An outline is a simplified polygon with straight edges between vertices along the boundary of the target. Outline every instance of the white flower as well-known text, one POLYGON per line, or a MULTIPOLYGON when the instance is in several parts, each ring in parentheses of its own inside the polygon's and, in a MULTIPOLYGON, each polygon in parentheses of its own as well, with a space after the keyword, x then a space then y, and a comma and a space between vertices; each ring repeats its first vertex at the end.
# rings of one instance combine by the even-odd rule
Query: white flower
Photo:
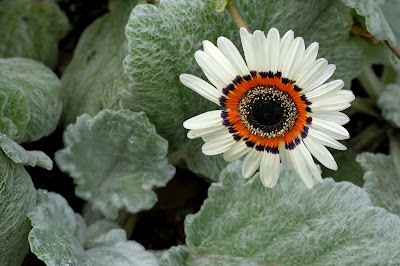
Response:
POLYGON ((349 139, 349 132, 342 126, 349 121, 349 117, 340 112, 349 107, 354 95, 350 90, 341 90, 344 84, 342 80, 336 80, 323 84, 331 76, 337 67, 323 58, 316 59, 319 45, 315 42, 305 48, 304 40, 300 37, 294 38, 294 31, 288 31, 281 39, 277 29, 271 28, 267 36, 258 30, 251 34, 241 27, 240 34, 246 62, 232 42, 224 37, 218 37, 217 46, 208 41, 203 41, 204 51, 195 52, 195 59, 212 85, 198 77, 188 74, 179 75, 181 82, 204 97, 226 109, 206 112, 185 121, 182 126, 190 130, 187 136, 192 139, 200 137, 206 142, 201 149, 205 155, 214 155, 222 153, 226 161, 233 161, 245 156, 242 167, 242 175, 248 179, 260 168, 261 182, 267 187, 273 188, 278 180, 281 161, 286 168, 295 170, 309 189, 313 187, 313 176, 322 183, 322 177, 312 158, 311 153, 321 164, 336 171, 337 165, 333 157, 325 146, 345 151, 345 146, 336 140, 349 139))

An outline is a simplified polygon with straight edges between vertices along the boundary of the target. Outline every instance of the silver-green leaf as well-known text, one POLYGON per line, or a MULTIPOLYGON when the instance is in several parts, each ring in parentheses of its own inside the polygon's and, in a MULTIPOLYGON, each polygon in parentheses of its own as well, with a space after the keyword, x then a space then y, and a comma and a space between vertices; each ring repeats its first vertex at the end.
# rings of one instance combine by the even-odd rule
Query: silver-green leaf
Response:
POLYGON ((61 10, 55 2, 50 0, 44 0, 40 1, 34 0, 7 0, 5 1, 0 1, 0 23, 1 27, 0 42, 0 57, 6 58, 11 57, 22 57, 31 58, 41 62, 51 68, 56 65, 58 58, 58 43, 65 35, 69 29, 69 24, 67 16, 61 10))
POLYGON ((380 108, 381 108, 382 112, 382 116, 394 126, 398 128, 400 128, 400 85, 396 84, 389 84, 384 87, 383 91, 379 94, 379 97, 377 103, 380 108))
POLYGON ((248 181, 240 175, 241 162, 237 161, 228 165, 221 173, 220 181, 211 185, 207 199, 197 214, 187 216, 185 221, 186 247, 173 248, 162 256, 163 265, 294 265, 336 265, 379 264, 387 265, 400 263, 400 217, 381 208, 372 206, 369 196, 363 189, 348 182, 337 183, 330 179, 325 179, 324 184, 317 184, 312 190, 308 190, 295 174, 287 170, 282 170, 278 183, 274 189, 267 189, 262 185, 258 174, 248 181))
POLYGON ((34 254, 48 265, 135 265, 139 266, 144 265, 158 265, 158 260, 152 254, 148 252, 139 244, 133 241, 126 241, 126 236, 124 231, 115 224, 105 220, 101 220, 87 227, 81 216, 73 211, 69 206, 67 202, 61 195, 43 190, 38 190, 37 195, 37 205, 28 215, 33 227, 29 234, 29 243, 34 254))
POLYGON ((0 60, 0 132, 19 143, 30 141, 35 141, 53 132, 57 126, 62 109, 62 103, 60 95, 61 89, 61 82, 51 70, 41 63, 30 59, 20 58, 9 58, 0 60))
MULTIPOLYGON (((133 9, 126 28, 126 34, 129 41, 128 54, 124 61, 124 69, 130 80, 130 86, 121 92, 121 106, 136 111, 145 111, 151 122, 157 127, 158 133, 170 142, 170 150, 175 160, 179 156, 184 159, 191 170, 206 176, 213 180, 217 180, 219 171, 227 164, 221 159, 216 159, 211 165, 208 158, 198 149, 199 143, 186 138, 186 132, 182 126, 183 121, 206 111, 217 108, 216 106, 184 86, 179 81, 179 74, 188 73, 203 77, 203 73, 194 60, 195 51, 201 49, 203 40, 209 40, 215 43, 219 36, 224 36, 230 39, 240 48, 239 32, 236 25, 227 13, 218 13, 213 10, 209 0, 161 0, 157 7, 150 5, 138 5, 133 9)), ((307 44, 317 40, 320 44, 319 57, 324 57, 337 66, 334 78, 342 78, 349 88, 350 80, 358 75, 363 61, 363 56, 356 45, 350 39, 349 34, 352 23, 352 10, 337 1, 319 0, 292 1, 289 5, 284 0, 261 1, 238 0, 234 3, 251 30, 261 29, 266 32, 272 27, 278 28, 282 34, 291 29, 299 36, 303 37, 307 44)))
POLYGON ((27 238, 31 227, 29 220, 26 216, 29 211, 35 206, 36 198, 36 192, 33 184, 31 178, 22 165, 14 162, 5 154, 0 149, 0 244, 0 265, 21 265, 29 247, 27 238))
POLYGON ((366 28, 373 36, 379 40, 384 41, 389 41, 392 45, 396 45, 396 39, 391 27, 389 25, 387 21, 380 5, 379 6, 379 1, 369 0, 341 0, 344 4, 352 8, 354 8, 357 14, 365 18, 365 24, 366 28))
POLYGON ((53 162, 46 154, 41 151, 28 151, 18 144, 3 134, 0 134, 0 149, 12 160, 16 163, 31 166, 38 166, 46 169, 51 170, 53 166, 53 162))
POLYGON ((62 81, 65 88, 62 93, 64 105, 64 110, 62 118, 65 125, 75 122, 76 117, 84 113, 94 115, 104 108, 113 109, 119 109, 119 100, 118 91, 128 86, 128 80, 123 71, 122 62, 127 53, 127 42, 125 34, 125 26, 129 17, 130 12, 137 2, 136 0, 116 0, 114 3, 114 9, 107 14, 94 21, 83 33, 74 52, 74 57, 66 69, 62 77, 62 81))
POLYGON ((400 216, 400 177, 395 167, 391 156, 382 154, 363 153, 357 156, 357 161, 364 170, 365 172, 363 177, 365 182, 364 184, 364 188, 369 194, 373 205, 381 207, 392 213, 396 214, 400 216))
POLYGON ((106 218, 117 219, 118 211, 122 209, 132 213, 151 208, 157 200, 156 194, 151 190, 155 187, 162 187, 172 178, 175 172, 175 168, 167 162, 168 142, 157 134, 154 127, 148 120, 144 113, 135 113, 128 110, 116 111, 105 109, 92 118, 87 113, 77 118, 77 122, 67 128, 64 134, 65 149, 56 152, 55 159, 60 169, 70 174, 77 185, 75 191, 77 196, 89 201, 94 209, 101 212, 106 218))

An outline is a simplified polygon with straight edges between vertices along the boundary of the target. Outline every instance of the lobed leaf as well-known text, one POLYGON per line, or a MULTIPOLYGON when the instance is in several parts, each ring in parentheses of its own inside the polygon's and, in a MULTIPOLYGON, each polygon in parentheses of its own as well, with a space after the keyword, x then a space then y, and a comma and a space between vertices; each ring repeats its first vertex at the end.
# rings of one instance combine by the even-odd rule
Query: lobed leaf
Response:
POLYGON ((6 58, 11 57, 22 57, 31 58, 41 62, 51 68, 55 66, 58 60, 58 42, 65 36, 69 29, 69 24, 67 16, 61 10, 55 2, 50 0, 4 0, 0 2, 0 26, 2 24, 0 38, 0 57, 6 58))
POLYGON ((293 172, 283 169, 277 185, 274 189, 267 189, 262 185, 258 174, 248 181, 240 176, 241 162, 237 161, 228 165, 221 173, 220 181, 211 185, 207 199, 197 214, 187 216, 185 221, 186 243, 187 247, 176 247, 163 254, 162 261, 164 265, 320 265, 383 264, 387 265, 400 263, 400 217, 392 214, 381 208, 372 206, 368 194, 362 189, 348 182, 335 183, 332 179, 325 179, 324 184, 317 184, 312 190, 308 190, 293 172))
POLYGON ((145 251, 141 245, 133 241, 126 241, 126 236, 124 231, 115 224, 105 220, 101 220, 87 227, 81 216, 73 212, 64 198, 58 194, 41 190, 37 190, 37 205, 28 215, 33 227, 29 235, 29 242, 33 253, 48 265, 158 265, 158 260, 150 253, 145 251))
POLYGON ((377 103, 380 108, 381 108, 382 112, 382 116, 393 125, 398 128, 400 128, 400 85, 396 84, 389 84, 384 87, 384 88, 380 94, 377 103))
MULTIPOLYGON (((230 39, 240 48, 239 30, 227 13, 215 13, 208 0, 187 1, 183 0, 161 0, 157 7, 150 5, 138 5, 133 9, 126 28, 126 34, 129 41, 128 54, 124 61, 124 69, 130 80, 130 86, 121 91, 121 107, 137 111, 144 111, 162 136, 170 142, 170 154, 174 159, 183 158, 190 169, 217 181, 219 171, 226 165, 219 155, 210 166, 210 160, 198 150, 199 142, 188 140, 182 124, 186 119, 217 107, 181 84, 178 77, 183 73, 190 73, 205 78, 194 59, 195 51, 201 49, 203 39, 216 43, 217 38, 222 35, 230 39)), ((320 42, 320 57, 324 57, 338 66, 334 78, 342 78, 350 87, 350 80, 358 75, 363 61, 363 56, 356 45, 348 38, 352 22, 351 9, 336 1, 319 0, 307 1, 293 1, 290 5, 281 0, 266 1, 258 0, 239 0, 234 2, 242 16, 252 30, 260 29, 266 32, 272 27, 278 28, 282 35, 291 28, 297 36, 303 36, 307 44, 316 41, 320 42)))
POLYGON ((128 81, 123 71, 122 62, 127 53, 127 42, 124 29, 131 11, 136 4, 138 0, 116 0, 114 3, 114 9, 107 14, 97 19, 82 33, 77 46, 72 60, 66 69, 62 77, 62 81, 65 87, 62 93, 64 104, 63 121, 65 125, 75 122, 76 117, 84 113, 94 115, 104 108, 115 109, 119 109, 119 100, 118 91, 128 86, 128 81))
POLYGON ((26 215, 35 206, 36 194, 34 186, 29 175, 21 164, 13 162, 7 155, 0 151, 0 244, 0 265, 20 265, 28 251, 28 243, 27 238, 31 227, 28 219, 26 215))
POLYGON ((357 156, 357 161, 364 170, 365 172, 363 177, 365 182, 364 184, 364 188, 369 194, 373 205, 381 207, 392 213, 396 214, 400 216, 400 197, 399 193, 400 189, 400 178, 395 167, 391 156, 382 154, 363 153, 357 156))
POLYGON ((116 219, 119 210, 123 209, 133 213, 150 208, 154 205, 157 199, 156 194, 151 190, 155 187, 162 187, 173 177, 175 170, 173 166, 168 163, 166 157, 168 146, 168 142, 157 134, 152 124, 150 124, 144 113, 134 113, 128 110, 116 111, 105 109, 92 118, 86 114, 78 117, 76 124, 68 126, 64 134, 64 140, 65 148, 56 152, 55 157, 57 164, 63 172, 67 172, 73 177, 76 184, 76 195, 90 202, 95 210, 99 211, 107 218, 116 219))
POLYGON ((57 126, 58 121, 61 114, 62 104, 60 96, 61 84, 56 75, 48 68, 41 63, 35 61, 30 59, 18 58, 10 58, 6 59, 0 59, 0 96, 2 96, 0 100, 0 131, 18 143, 29 141, 35 141, 53 132, 57 126))
POLYGON ((37 165, 38 166, 46 169, 51 170, 53 166, 53 162, 46 154, 41 151, 27 151, 21 146, 9 138, 5 135, 0 134, 0 149, 13 161, 18 164, 28 165, 33 167, 37 165))

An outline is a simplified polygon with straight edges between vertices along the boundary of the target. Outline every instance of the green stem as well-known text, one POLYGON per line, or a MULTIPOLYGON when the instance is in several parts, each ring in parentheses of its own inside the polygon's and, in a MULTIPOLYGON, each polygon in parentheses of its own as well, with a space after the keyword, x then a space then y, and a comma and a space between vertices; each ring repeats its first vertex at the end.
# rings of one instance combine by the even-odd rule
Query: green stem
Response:
POLYGON ((400 134, 397 132, 396 136, 394 133, 389 135, 390 147, 390 153, 392 157, 394 164, 397 170, 398 176, 399 178, 400 176, 400 134))
POLYGON ((354 142, 353 147, 355 150, 359 151, 363 150, 368 147, 369 150, 375 150, 380 144, 381 139, 382 141, 382 135, 386 132, 384 131, 386 130, 376 123, 370 125, 354 138, 352 138, 352 142, 354 142))
POLYGON ((127 238, 129 239, 134 229, 136 222, 137 216, 136 214, 132 214, 125 212, 121 212, 116 220, 117 223, 125 230, 127 238))
POLYGON ((250 29, 247 26, 243 19, 240 15, 238 11, 234 5, 233 3, 229 3, 226 7, 226 9, 232 18, 239 28, 243 27, 250 33, 251 33, 250 29))
POLYGON ((362 70, 361 74, 358 78, 361 84, 370 97, 376 101, 378 97, 380 92, 383 88, 383 85, 379 78, 377 77, 372 68, 370 65, 365 65, 362 70))
POLYGON ((389 66, 384 66, 383 76, 383 80, 384 84, 395 83, 397 80, 397 74, 393 67, 389 66))
POLYGON ((347 113, 356 112, 361 112, 379 119, 380 120, 382 119, 376 107, 375 101, 372 100, 368 98, 356 97, 356 99, 351 103, 351 107, 347 113))

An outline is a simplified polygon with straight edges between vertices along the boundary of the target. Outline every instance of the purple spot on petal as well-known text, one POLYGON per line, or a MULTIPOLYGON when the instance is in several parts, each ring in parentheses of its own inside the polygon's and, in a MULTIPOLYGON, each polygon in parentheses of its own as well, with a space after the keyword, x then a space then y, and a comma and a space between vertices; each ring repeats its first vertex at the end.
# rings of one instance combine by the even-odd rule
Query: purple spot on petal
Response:
POLYGON ((249 81, 253 78, 249 75, 245 75, 244 77, 243 75, 243 79, 247 81, 249 81))

